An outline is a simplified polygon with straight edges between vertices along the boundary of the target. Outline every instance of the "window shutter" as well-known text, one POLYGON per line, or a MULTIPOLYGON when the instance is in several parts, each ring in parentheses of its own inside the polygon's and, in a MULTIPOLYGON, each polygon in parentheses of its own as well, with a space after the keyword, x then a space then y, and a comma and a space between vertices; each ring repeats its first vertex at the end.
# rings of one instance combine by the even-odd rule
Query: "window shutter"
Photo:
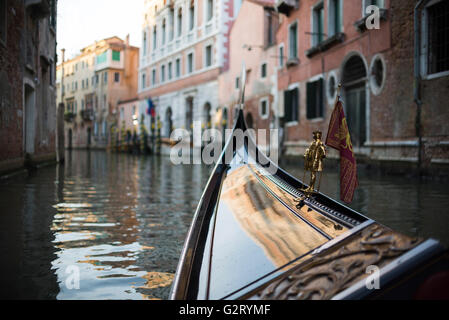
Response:
POLYGON ((291 91, 292 101, 291 105, 292 111, 292 120, 290 121, 299 121, 299 99, 298 88, 296 88, 291 91))
POLYGON ((307 118, 310 119, 315 118, 315 107, 317 102, 316 99, 316 89, 315 82, 311 82, 307 83, 307 118))
POLYGON ((285 109, 284 111, 285 121, 288 122, 292 121, 291 114, 292 116, 292 101, 291 92, 289 91, 285 91, 284 94, 284 103, 285 109))
POLYGON ((324 91, 324 79, 322 78, 317 81, 317 87, 318 85, 317 92, 317 100, 318 102, 315 116, 318 117, 323 117, 324 109, 324 103, 323 99, 324 91))

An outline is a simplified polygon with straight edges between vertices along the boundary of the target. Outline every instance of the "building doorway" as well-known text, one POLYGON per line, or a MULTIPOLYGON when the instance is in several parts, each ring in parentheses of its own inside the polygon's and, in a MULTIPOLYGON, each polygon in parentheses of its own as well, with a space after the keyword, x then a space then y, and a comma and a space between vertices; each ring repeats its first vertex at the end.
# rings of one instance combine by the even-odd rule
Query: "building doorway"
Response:
POLYGON ((342 82, 344 90, 345 102, 345 112, 352 142, 354 147, 363 147, 363 146, 367 140, 367 88, 367 72, 364 61, 362 59, 359 55, 354 55, 346 61, 343 67, 342 82))
POLYGON ((35 117, 36 119, 35 93, 34 88, 28 85, 25 85, 25 129, 24 127, 25 135, 25 141, 24 145, 25 149, 25 153, 30 154, 34 154, 35 140, 35 129, 36 131, 35 124, 36 124, 35 117))

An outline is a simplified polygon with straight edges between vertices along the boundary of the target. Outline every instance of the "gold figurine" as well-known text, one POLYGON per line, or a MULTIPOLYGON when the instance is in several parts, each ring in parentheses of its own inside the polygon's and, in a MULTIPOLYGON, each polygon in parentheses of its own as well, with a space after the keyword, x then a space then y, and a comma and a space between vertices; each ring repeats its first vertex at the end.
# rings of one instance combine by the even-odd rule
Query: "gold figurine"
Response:
MULTIPOLYGON (((311 171, 311 178, 310 183, 308 189, 302 190, 307 195, 315 193, 315 185, 316 181, 317 173, 322 173, 323 169, 323 162, 326 157, 326 151, 325 146, 321 139, 322 139, 322 131, 314 131, 313 136, 314 140, 306 151, 304 155, 305 160, 304 173, 304 177, 307 171, 311 171)), ((320 184, 319 182, 318 191, 320 187, 320 184)), ((321 183, 321 175, 320 177, 320 181, 321 183)))

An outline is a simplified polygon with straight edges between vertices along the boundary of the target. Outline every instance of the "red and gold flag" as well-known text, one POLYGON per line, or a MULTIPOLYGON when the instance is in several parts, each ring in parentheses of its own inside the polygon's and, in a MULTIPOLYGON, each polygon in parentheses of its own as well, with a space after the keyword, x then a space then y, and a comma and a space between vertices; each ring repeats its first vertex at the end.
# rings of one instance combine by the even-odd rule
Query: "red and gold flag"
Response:
POLYGON ((352 144, 346 119, 343 108, 342 102, 339 100, 336 105, 331 118, 326 141, 326 145, 340 151, 340 194, 341 200, 347 203, 351 203, 353 199, 355 190, 358 185, 357 170, 357 166, 352 144))

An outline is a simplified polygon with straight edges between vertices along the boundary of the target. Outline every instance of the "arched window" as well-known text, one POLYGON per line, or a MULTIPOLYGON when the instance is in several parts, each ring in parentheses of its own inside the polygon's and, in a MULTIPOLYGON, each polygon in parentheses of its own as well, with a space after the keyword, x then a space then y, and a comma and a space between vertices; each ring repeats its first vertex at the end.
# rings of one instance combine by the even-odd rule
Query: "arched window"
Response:
POLYGON ((177 22, 177 35, 179 38, 182 34, 182 20, 183 22, 182 13, 182 8, 180 8, 178 9, 177 22))
POLYGON ((212 0, 207 0, 207 5, 206 10, 207 8, 206 17, 206 21, 208 21, 212 19, 214 12, 214 7, 213 9, 214 3, 214 1, 212 0))
POLYGON ((195 23, 195 8, 193 0, 192 0, 190 4, 189 11, 189 31, 193 30, 195 23))
POLYGON ((153 49, 156 49, 157 47, 157 28, 155 25, 153 28, 153 49))
POLYGON ((164 45, 166 41, 166 20, 164 19, 162 23, 162 45, 164 45))
POLYGON ((169 25, 170 23, 169 32, 169 41, 172 41, 174 37, 174 26, 175 22, 174 15, 174 8, 170 8, 169 15, 169 25))
POLYGON ((143 55, 146 56, 147 52, 147 35, 146 31, 144 31, 143 36, 143 45, 142 43, 143 49, 143 55))

